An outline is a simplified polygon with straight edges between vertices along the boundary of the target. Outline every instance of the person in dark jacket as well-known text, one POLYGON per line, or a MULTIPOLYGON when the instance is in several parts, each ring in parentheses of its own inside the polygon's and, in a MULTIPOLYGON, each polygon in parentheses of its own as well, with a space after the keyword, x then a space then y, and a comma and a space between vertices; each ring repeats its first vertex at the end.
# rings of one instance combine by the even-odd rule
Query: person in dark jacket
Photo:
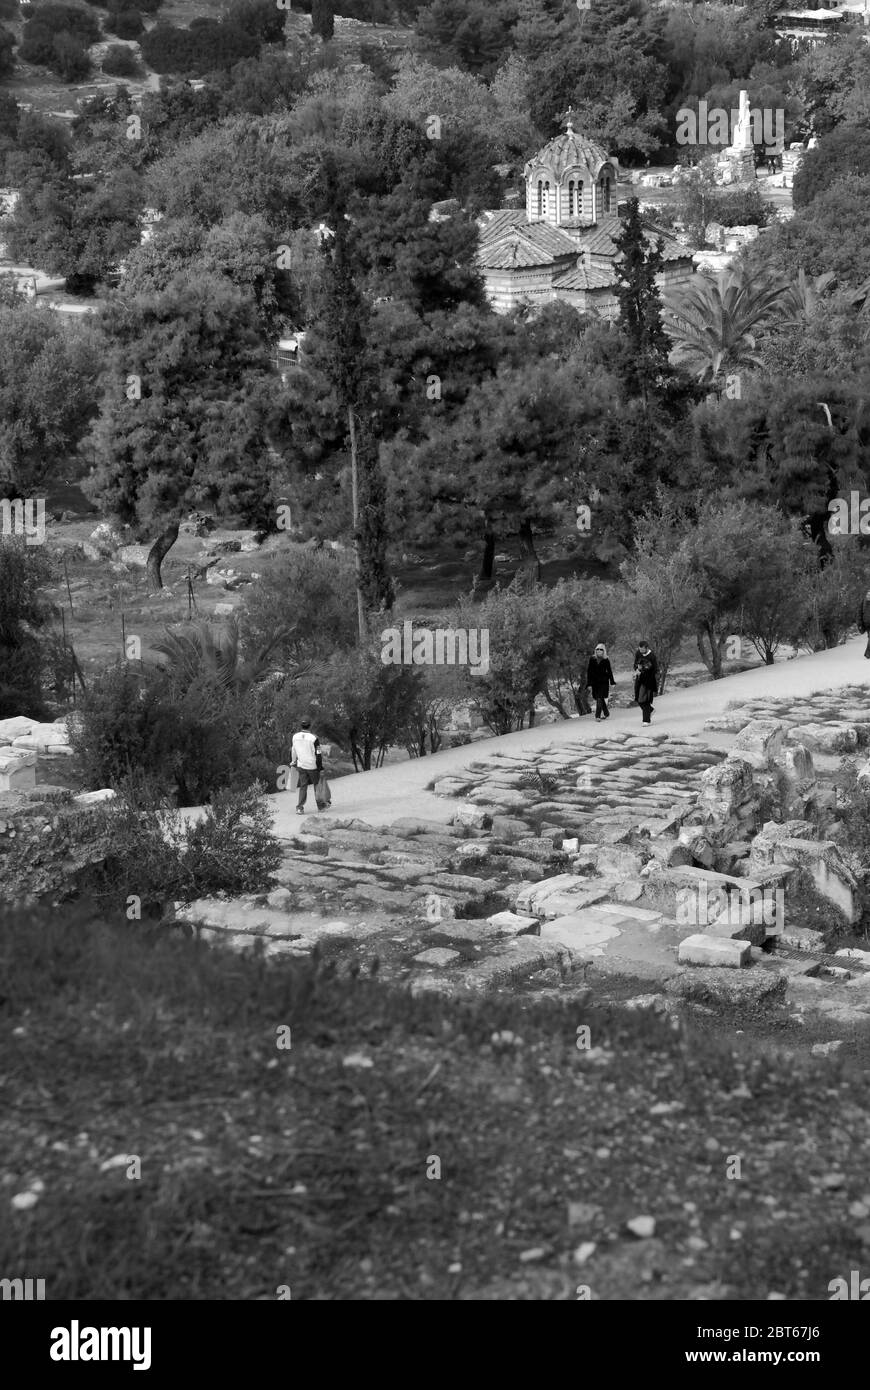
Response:
POLYGON ((867 634, 868 640, 864 655, 870 660, 870 589, 867 590, 859 606, 858 615, 858 627, 860 632, 867 634))
POLYGON ((650 723, 653 709, 653 700, 658 691, 658 671, 657 660, 647 641, 643 640, 639 644, 634 658, 635 681, 635 701, 641 707, 643 723, 650 723))
POLYGON ((604 644, 598 643, 588 664, 586 684, 596 701, 595 720, 610 717, 607 702, 611 687, 616 684, 604 644))

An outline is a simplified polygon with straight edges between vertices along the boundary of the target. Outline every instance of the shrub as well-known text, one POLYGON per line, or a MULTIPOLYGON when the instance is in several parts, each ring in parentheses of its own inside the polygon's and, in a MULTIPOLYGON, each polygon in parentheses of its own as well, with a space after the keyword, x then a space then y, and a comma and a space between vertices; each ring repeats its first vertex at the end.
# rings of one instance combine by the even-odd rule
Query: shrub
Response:
POLYGON ((91 70, 90 58, 76 37, 68 33, 56 34, 53 41, 54 55, 50 64, 53 71, 66 82, 77 82, 86 78, 91 70))
POLYGON ((294 548, 278 554, 246 597, 239 611, 239 621, 245 650, 264 650, 273 645, 276 664, 294 668, 353 645, 357 631, 354 563, 345 556, 329 551, 294 548))
POLYGON ((222 680, 203 674, 183 687, 174 682, 170 672, 134 672, 121 663, 97 680, 88 691, 71 736, 78 771, 89 788, 121 788, 147 776, 160 794, 172 797, 178 806, 206 804, 222 788, 248 784, 259 771, 251 743, 251 721, 247 695, 228 689, 222 680))
POLYGON ((128 77, 137 75, 141 70, 134 52, 124 44, 110 44, 103 59, 102 66, 103 72, 109 75, 128 77))
POLYGON ((223 892, 234 894, 263 890, 282 859, 282 848, 271 832, 271 814, 256 784, 239 790, 218 792, 201 821, 186 827, 179 814, 160 804, 159 798, 122 795, 115 801, 91 808, 34 806, 14 818, 15 836, 0 836, 0 862, 9 901, 68 900, 82 896, 99 903, 104 910, 125 915, 131 895, 137 897, 142 918, 159 915, 168 903, 223 892))
POLYGON ((237 29, 227 23, 206 22, 195 29, 186 29, 164 24, 159 25, 143 36, 141 43, 143 56, 147 64, 157 72, 177 73, 188 76, 205 74, 214 70, 230 67, 241 59, 253 57, 260 51, 260 41, 256 36, 237 29))
POLYGON ((98 17, 90 11, 80 6, 53 2, 41 3, 34 8, 32 17, 27 24, 35 24, 47 29, 55 35, 66 32, 74 36, 85 46, 98 42, 100 37, 100 23, 98 17))
POLYGON ((36 20, 32 20, 25 23, 22 40, 18 51, 19 59, 23 62, 41 66, 48 66, 52 64, 54 57, 54 35, 50 28, 36 20))
POLYGON ((527 718, 532 722, 535 697, 544 690, 552 668, 553 636, 548 620, 546 591, 540 586, 528 592, 494 589, 476 612, 468 605, 461 605, 457 625, 486 632, 489 648, 489 669, 472 676, 468 667, 465 671, 466 692, 486 725, 498 736, 522 728, 527 718))
POLYGON ((350 752, 356 771, 381 766, 387 749, 404 742, 408 708, 419 698, 423 681, 422 672, 412 667, 383 664, 379 649, 334 654, 295 686, 294 696, 307 710, 320 733, 334 739, 350 752))
POLYGON ((144 32, 144 25, 141 15, 138 10, 131 9, 114 12, 110 12, 106 21, 106 30, 121 39, 130 40, 138 39, 144 32))
POLYGON ((49 620, 53 609, 40 592, 51 576, 51 564, 40 547, 29 547, 23 539, 0 539, 0 718, 24 714, 34 718, 43 715, 42 684, 43 657, 37 633, 49 620))
POLYGON ((15 37, 6 29, 0 26, 0 80, 10 75, 14 69, 15 63, 14 53, 15 43, 15 37))
POLYGON ((854 537, 835 544, 832 556, 828 562, 804 577, 802 587, 805 609, 804 628, 799 638, 800 644, 812 651, 819 651, 836 646, 845 641, 849 631, 855 623, 858 605, 867 587, 866 573, 870 552, 854 537))

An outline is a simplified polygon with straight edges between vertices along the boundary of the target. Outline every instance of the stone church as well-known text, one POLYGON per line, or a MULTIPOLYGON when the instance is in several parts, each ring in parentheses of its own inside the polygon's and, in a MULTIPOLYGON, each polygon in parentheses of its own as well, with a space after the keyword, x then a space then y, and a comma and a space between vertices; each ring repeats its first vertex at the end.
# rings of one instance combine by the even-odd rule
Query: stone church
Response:
MULTIPOLYGON (((616 193, 619 163, 599 146, 575 132, 569 112, 566 132, 550 141, 525 166, 526 208, 485 211, 478 220, 480 239, 478 261, 492 306, 502 313, 518 305, 560 300, 612 320, 618 314, 614 292, 616 248, 613 238, 619 233, 616 193)), ((664 267, 657 279, 662 292, 688 280, 695 273, 691 250, 646 219, 643 226, 651 244, 663 240, 664 267)))

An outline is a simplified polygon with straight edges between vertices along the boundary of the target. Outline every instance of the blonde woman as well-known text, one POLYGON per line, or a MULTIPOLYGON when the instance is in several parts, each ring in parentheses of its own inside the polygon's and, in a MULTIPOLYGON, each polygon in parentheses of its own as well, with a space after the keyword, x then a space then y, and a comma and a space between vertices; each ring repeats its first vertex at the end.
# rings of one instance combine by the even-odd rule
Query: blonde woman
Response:
POLYGON ((610 717, 607 701, 610 693, 610 688, 616 684, 604 643, 598 643, 588 664, 586 684, 596 701, 595 721, 610 717))

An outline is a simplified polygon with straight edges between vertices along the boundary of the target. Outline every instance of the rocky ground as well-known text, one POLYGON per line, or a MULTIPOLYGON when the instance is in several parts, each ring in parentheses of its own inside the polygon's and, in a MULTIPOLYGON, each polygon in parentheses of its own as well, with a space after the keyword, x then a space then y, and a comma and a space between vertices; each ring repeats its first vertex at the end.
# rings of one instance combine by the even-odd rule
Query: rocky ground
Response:
POLYGON ((831 1044, 830 1028, 849 1037, 870 1024, 870 955, 856 930, 855 877, 846 853, 837 846, 836 755, 870 741, 870 709, 863 686, 799 701, 757 700, 709 720, 711 734, 737 734, 727 754, 698 737, 605 732, 593 747, 579 738, 524 753, 494 752, 433 783, 435 794, 457 803, 450 824, 400 817, 385 828, 327 813, 299 818, 289 836, 278 887, 262 898, 200 901, 181 910, 184 929, 242 951, 260 942, 268 955, 309 955, 316 949, 358 969, 376 965, 382 979, 418 992, 515 991, 584 995, 667 1011, 689 1001, 699 1009, 769 1010, 831 1044), (717 910, 698 922, 682 909, 702 888, 705 893, 740 888, 785 893, 784 922, 732 921, 717 910))

